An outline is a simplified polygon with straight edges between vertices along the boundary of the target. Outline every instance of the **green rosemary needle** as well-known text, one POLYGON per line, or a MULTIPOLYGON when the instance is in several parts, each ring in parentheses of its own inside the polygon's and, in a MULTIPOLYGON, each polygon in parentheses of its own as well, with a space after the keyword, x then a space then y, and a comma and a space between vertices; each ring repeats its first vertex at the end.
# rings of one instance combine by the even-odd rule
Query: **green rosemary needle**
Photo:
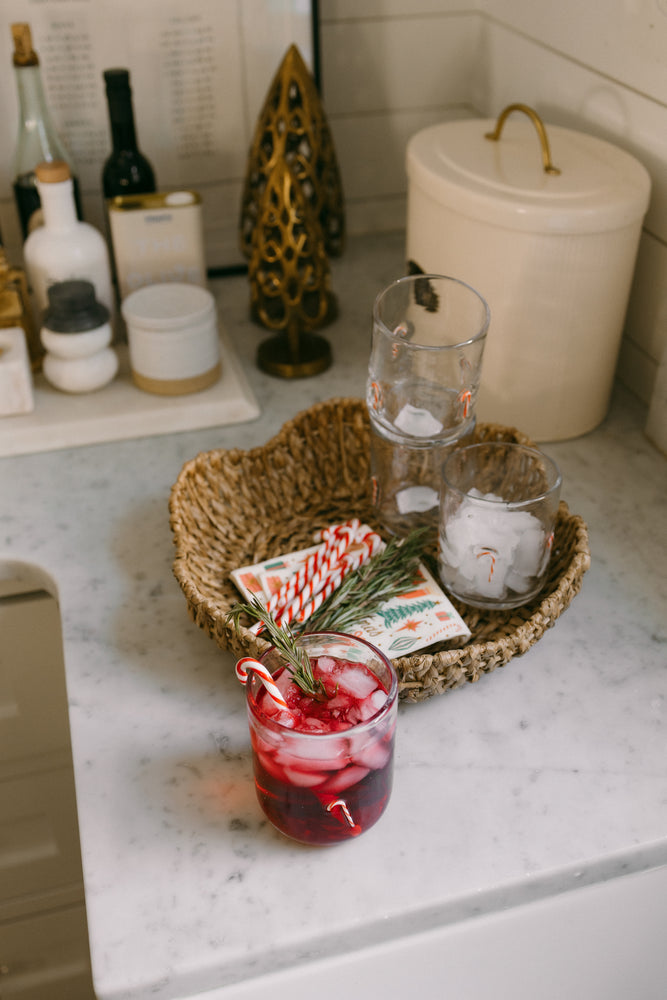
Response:
POLYGON ((265 606, 254 596, 249 603, 236 603, 226 615, 227 620, 231 620, 238 633, 240 625, 240 615, 244 613, 264 624, 268 638, 284 660, 295 684, 305 693, 317 700, 323 701, 329 697, 323 682, 315 677, 306 650, 298 646, 296 637, 287 624, 279 627, 265 606))

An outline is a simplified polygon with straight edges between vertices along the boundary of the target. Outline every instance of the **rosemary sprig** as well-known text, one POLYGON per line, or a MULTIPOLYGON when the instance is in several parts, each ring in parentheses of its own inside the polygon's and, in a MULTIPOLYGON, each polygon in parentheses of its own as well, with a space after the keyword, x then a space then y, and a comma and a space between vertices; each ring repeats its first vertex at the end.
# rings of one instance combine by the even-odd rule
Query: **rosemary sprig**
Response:
POLYGON ((296 627, 303 631, 310 632, 332 630, 345 632, 348 628, 374 613, 380 605, 405 591, 407 585, 414 576, 421 559, 429 528, 418 528, 402 539, 392 538, 383 551, 377 554, 356 570, 344 578, 342 583, 305 622, 296 627))
POLYGON ((264 624, 269 640, 286 662, 286 668, 290 673, 294 682, 303 692, 320 701, 327 699, 329 695, 322 681, 314 676, 309 658, 305 649, 297 646, 297 639, 287 623, 279 627, 265 606, 254 596, 249 604, 239 602, 233 606, 226 616, 228 620, 232 620, 237 633, 240 625, 240 616, 244 613, 264 624))

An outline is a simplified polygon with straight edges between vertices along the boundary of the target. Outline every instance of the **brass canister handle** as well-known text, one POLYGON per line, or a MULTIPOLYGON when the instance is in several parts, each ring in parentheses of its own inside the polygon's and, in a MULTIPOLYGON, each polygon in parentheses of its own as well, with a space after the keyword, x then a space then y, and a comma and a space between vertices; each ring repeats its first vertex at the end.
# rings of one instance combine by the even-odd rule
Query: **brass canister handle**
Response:
POLYGON ((535 127, 540 141, 544 172, 554 175, 559 175, 562 171, 552 164, 548 139, 545 127, 539 115, 530 107, 521 103, 515 103, 507 106, 499 115, 494 131, 485 134, 485 138, 494 141, 499 141, 505 121, 512 111, 520 111, 528 115, 535 127))

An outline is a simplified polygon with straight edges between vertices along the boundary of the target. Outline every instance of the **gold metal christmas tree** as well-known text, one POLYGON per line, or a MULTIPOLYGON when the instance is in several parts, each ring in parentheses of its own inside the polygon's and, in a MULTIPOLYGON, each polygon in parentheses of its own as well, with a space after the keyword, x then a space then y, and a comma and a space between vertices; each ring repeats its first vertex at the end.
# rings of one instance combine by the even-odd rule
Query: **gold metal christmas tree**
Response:
POLYGON ((331 292, 329 266, 320 226, 303 195, 300 184, 284 161, 278 161, 267 179, 259 206, 259 215, 253 230, 252 252, 248 268, 251 290, 251 308, 253 316, 267 328, 279 331, 277 335, 265 340, 258 348, 258 366, 269 373, 286 377, 299 377, 313 375, 326 369, 331 362, 331 349, 326 339, 311 333, 335 314, 335 300, 331 292))
POLYGON ((325 250, 331 257, 342 254, 345 233, 342 186, 333 141, 317 89, 296 45, 291 45, 283 59, 270 87, 257 123, 249 157, 241 208, 240 235, 241 250, 248 259, 251 255, 253 232, 258 218, 260 201, 268 179, 277 163, 284 162, 288 164, 322 229, 325 250))

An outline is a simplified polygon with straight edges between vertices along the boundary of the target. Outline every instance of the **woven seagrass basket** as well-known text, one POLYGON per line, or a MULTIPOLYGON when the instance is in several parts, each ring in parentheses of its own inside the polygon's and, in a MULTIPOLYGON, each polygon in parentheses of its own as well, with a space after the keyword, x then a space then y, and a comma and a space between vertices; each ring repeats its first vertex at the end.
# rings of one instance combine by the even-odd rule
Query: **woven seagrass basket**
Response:
MULTIPOLYGON (((364 402, 358 399, 331 399, 300 413, 263 446, 250 450, 215 450, 202 453, 184 465, 170 493, 170 522, 176 550, 173 572, 184 593, 191 618, 220 646, 238 655, 260 655, 269 644, 242 626, 238 634, 225 616, 241 597, 228 576, 234 569, 311 545, 314 531, 354 516, 378 530, 370 493, 370 427, 364 402)), ((473 681, 528 650, 560 616, 578 592, 591 561, 586 524, 561 501, 549 567, 542 590, 529 604, 511 611, 483 611, 452 601, 472 632, 470 639, 445 642, 393 661, 399 677, 401 699, 417 702, 473 681)), ((477 428, 475 439, 532 442, 517 430, 484 423, 477 428)))

